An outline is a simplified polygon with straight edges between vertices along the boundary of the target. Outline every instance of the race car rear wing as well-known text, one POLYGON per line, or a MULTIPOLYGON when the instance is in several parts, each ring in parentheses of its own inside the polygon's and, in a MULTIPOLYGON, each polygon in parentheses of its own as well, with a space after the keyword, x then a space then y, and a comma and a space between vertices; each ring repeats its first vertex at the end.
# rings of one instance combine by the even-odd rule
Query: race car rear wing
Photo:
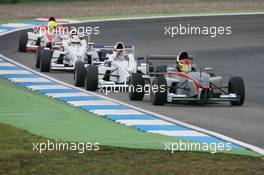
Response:
POLYGON ((177 55, 146 55, 145 59, 146 57, 146 62, 147 64, 151 63, 151 60, 168 60, 175 61, 175 63, 177 59, 177 55))
POLYGON ((174 66, 176 64, 177 56, 178 55, 147 55, 145 56, 146 64, 146 74, 151 76, 155 76, 162 75, 167 72, 167 67, 166 61, 173 61, 174 66), (154 65, 152 61, 160 61, 155 63, 154 65))
MULTIPOLYGON (((96 44, 92 47, 95 49, 101 50, 112 51, 114 50, 115 46, 105 45, 98 45, 96 44)), ((134 45, 124 45, 124 50, 126 51, 134 54, 134 45)))
MULTIPOLYGON (((63 19, 56 19, 56 22, 60 24, 68 24, 71 22, 69 20, 63 19)), ((37 22, 48 22, 48 19, 46 18, 37 18, 37 22)))
MULTIPOLYGON (((175 61, 176 63, 178 56, 179 55, 146 55, 145 60, 146 58, 146 62, 147 64, 151 63, 151 60, 159 60, 163 61, 161 60, 168 61, 175 61)), ((192 60, 193 60, 193 55, 189 55, 189 59, 192 60)))
MULTIPOLYGON (((101 49, 111 50, 114 49, 115 46, 109 45, 95 45, 94 48, 101 49)), ((128 50, 134 50, 134 45, 124 45, 125 48, 123 49, 128 50)))

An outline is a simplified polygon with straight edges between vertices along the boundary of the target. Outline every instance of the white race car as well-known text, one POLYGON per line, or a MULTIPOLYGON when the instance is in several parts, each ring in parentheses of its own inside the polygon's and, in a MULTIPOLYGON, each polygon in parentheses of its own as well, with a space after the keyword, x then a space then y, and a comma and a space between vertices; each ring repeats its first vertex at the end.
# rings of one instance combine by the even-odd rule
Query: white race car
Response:
POLYGON ((88 41, 82 36, 78 36, 77 32, 76 31, 72 31, 69 36, 65 36, 62 40, 61 42, 56 42, 56 50, 55 48, 51 49, 47 47, 38 47, 37 51, 36 52, 36 65, 35 63, 36 68, 40 68, 41 73, 42 72, 49 72, 52 70, 74 70, 76 65, 80 62, 86 64, 94 64, 97 62, 98 58, 94 58, 95 52, 96 52, 93 47, 94 43, 91 43, 88 41))
MULTIPOLYGON (((100 51, 105 53, 105 58, 103 62, 99 65, 95 66, 96 65, 88 65, 84 71, 79 73, 83 78, 83 84, 88 91, 96 91, 99 86, 103 87, 105 86, 110 87, 108 86, 113 86, 117 84, 126 84, 129 80, 131 74, 136 72, 140 69, 138 68, 136 59, 134 57, 134 46, 125 45, 121 42, 117 42, 115 46, 101 46, 100 51)), ((77 70, 80 67, 76 67, 77 70)))

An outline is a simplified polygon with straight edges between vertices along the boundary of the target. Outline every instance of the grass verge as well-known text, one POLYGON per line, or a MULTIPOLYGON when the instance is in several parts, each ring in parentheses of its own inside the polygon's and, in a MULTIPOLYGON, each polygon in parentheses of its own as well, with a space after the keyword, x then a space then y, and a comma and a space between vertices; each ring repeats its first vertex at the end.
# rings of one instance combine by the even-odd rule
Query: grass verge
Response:
MULTIPOLYGON (((12 125, 26 130, 37 135, 49 138, 68 141, 83 142, 98 142, 103 145, 113 146, 120 147, 118 146, 133 148, 158 149, 164 149, 164 142, 175 141, 175 142, 180 141, 176 138, 160 135, 158 134, 144 133, 130 127, 113 122, 104 118, 80 109, 70 106, 67 104, 40 94, 35 93, 16 84, 7 80, 0 78, 0 122, 12 125)), ((244 152, 247 154, 251 154, 251 152, 244 152)))
POLYGON ((65 175, 78 174, 84 174, 88 175, 93 174, 121 175, 132 174, 142 175, 149 174, 155 175, 178 174, 191 175, 195 174, 212 175, 231 175, 236 174, 243 175, 264 174, 264 163, 263 159, 254 157, 242 156, 226 154, 215 154, 187 152, 178 152, 175 154, 171 154, 167 152, 155 150, 143 150, 119 148, 107 147, 100 147, 99 151, 85 152, 83 155, 73 151, 47 151, 41 154, 32 150, 32 143, 40 142, 47 142, 46 138, 35 136, 23 130, 3 124, 0 124, 0 174, 10 175, 20 174, 18 175, 45 174, 61 174, 65 175))

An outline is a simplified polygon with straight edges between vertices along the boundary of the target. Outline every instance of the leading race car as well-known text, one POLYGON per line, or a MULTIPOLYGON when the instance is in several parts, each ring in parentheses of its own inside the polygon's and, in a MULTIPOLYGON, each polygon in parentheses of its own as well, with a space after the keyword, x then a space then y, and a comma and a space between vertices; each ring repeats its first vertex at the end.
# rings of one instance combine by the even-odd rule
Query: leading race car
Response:
MULTIPOLYGON (((238 106, 243 105, 245 98, 245 88, 244 83, 242 78, 238 77, 234 77, 230 78, 227 86, 223 86, 223 78, 220 76, 215 76, 215 74, 211 72, 211 68, 205 68, 205 71, 199 70, 194 66, 192 57, 191 59, 187 52, 181 52, 178 56, 170 55, 148 55, 146 58, 146 70, 145 74, 149 76, 144 78, 142 73, 136 73, 132 74, 131 79, 130 86, 146 86, 146 84, 150 84, 150 91, 151 101, 153 105, 163 105, 168 102, 182 101, 187 102, 201 102, 205 103, 219 101, 227 101, 231 103, 231 105, 238 106), (176 63, 172 66, 162 65, 154 65, 151 61, 155 60, 160 62, 164 62, 166 60, 172 60, 176 63)), ((142 100, 144 97, 144 92, 134 90, 129 92, 129 96, 130 100, 142 100)))
POLYGON ((125 84, 128 82, 129 78, 133 72, 137 72, 138 68, 137 66, 137 62, 134 57, 134 46, 125 45, 121 42, 117 42, 115 46, 100 46, 101 53, 104 59, 103 63, 96 66, 92 65, 88 65, 83 71, 83 65, 76 65, 76 72, 77 76, 82 77, 82 83, 81 84, 85 86, 86 90, 92 91, 96 91, 97 87, 106 87, 114 86, 118 84, 125 84), (81 69, 82 71, 77 71, 81 69))
POLYGON ((49 47, 51 50, 55 44, 53 43, 59 42, 61 41, 60 36, 65 35, 65 34, 67 31, 65 30, 66 28, 62 26, 58 26, 54 17, 50 17, 48 21, 47 19, 48 24, 46 25, 42 25, 35 27, 33 32, 24 32, 20 35, 19 42, 19 46, 18 48, 19 52, 34 51, 36 51, 39 46, 45 47, 49 47))

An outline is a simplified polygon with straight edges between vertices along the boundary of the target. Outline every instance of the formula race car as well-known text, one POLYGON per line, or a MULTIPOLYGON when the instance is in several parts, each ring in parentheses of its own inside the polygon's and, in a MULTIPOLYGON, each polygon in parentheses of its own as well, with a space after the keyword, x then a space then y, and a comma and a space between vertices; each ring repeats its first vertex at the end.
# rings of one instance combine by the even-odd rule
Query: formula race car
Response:
POLYGON ((94 58, 93 62, 91 62, 91 59, 93 59, 94 52, 95 52, 93 48, 94 43, 91 43, 85 39, 85 36, 79 36, 77 32, 78 31, 72 30, 74 31, 71 31, 69 36, 65 36, 61 38, 61 42, 56 42, 53 46, 53 50, 48 47, 41 47, 43 46, 37 47, 35 64, 36 68, 40 68, 41 73, 42 72, 49 72, 52 70, 74 70, 76 65, 80 62, 83 63, 91 64, 95 64, 97 59, 98 58, 94 58))
MULTIPOLYGON (((245 88, 244 83, 242 78, 238 77, 234 77, 230 78, 227 87, 222 85, 223 78, 221 76, 217 76, 213 73, 211 68, 205 68, 205 71, 199 70, 194 66, 193 61, 186 52, 181 52, 178 56, 170 55, 146 55, 146 66, 145 79, 142 73, 136 73, 132 74, 130 83, 129 85, 134 87, 139 86, 145 86, 149 83, 151 101, 153 105, 163 105, 168 102, 182 101, 187 102, 201 102, 203 103, 219 101, 227 101, 231 103, 231 105, 238 106, 243 105, 245 97, 245 88), (155 61, 162 63, 167 60, 172 60, 175 64, 170 66, 164 65, 154 65, 152 61, 155 61)), ((130 100, 142 100, 144 97, 144 93, 134 90, 129 92, 129 96, 130 100)))
POLYGON ((84 70, 82 65, 76 65, 76 74, 79 74, 79 77, 82 77, 82 82, 80 84, 85 86, 86 90, 91 91, 95 91, 100 85, 101 87, 108 86, 113 86, 117 84, 124 84, 128 82, 128 80, 132 73, 137 71, 137 62, 134 57, 134 46, 125 45, 121 42, 117 42, 115 46, 103 46, 99 47, 104 59, 103 63, 96 66, 94 65, 89 65, 84 70), (81 69, 82 71, 77 71, 81 69))
POLYGON ((52 28, 47 25, 39 25, 41 26, 34 27, 34 31, 32 32, 24 32, 20 35, 19 42, 18 51, 21 52, 32 51, 36 51, 39 46, 52 48, 55 42, 61 41, 60 38, 61 35, 65 35, 66 31, 67 32, 63 26, 57 26, 51 29, 52 28))

